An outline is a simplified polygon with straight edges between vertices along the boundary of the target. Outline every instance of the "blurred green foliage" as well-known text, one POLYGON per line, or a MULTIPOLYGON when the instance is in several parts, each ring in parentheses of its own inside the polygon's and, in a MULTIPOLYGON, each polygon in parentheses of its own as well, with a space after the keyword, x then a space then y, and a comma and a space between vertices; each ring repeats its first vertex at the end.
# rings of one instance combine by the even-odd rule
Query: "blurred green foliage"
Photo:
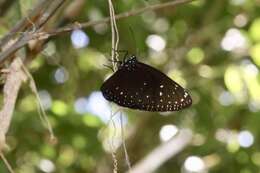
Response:
MULTIPOLYGON (((190 128, 194 134, 194 140, 184 151, 169 160, 155 172, 161 173, 182 172, 185 160, 190 156, 195 155, 201 157, 208 167, 208 172, 215 173, 255 173, 260 172, 260 125, 260 75, 259 71, 260 63, 260 2, 255 0, 218 0, 212 1, 199 0, 172 8, 166 8, 155 11, 148 11, 138 16, 128 17, 117 22, 120 36, 120 49, 136 54, 140 60, 161 70, 190 91, 194 102, 190 108, 182 111, 166 114, 143 112, 124 109, 127 119, 126 134, 131 136, 127 143, 130 159, 133 165, 139 161, 160 144, 159 134, 161 127, 167 124, 173 124, 179 128, 190 128), (150 48, 146 38, 151 35, 160 36, 166 43, 166 47, 160 51, 156 51, 150 48), (254 137, 253 145, 244 148, 239 141, 239 134, 244 130, 249 131, 254 137), (129 29, 133 30, 134 38, 129 29)), ((84 29, 90 41, 87 47, 76 49, 71 42, 71 34, 61 35, 50 40, 43 51, 28 66, 37 84, 39 91, 43 93, 41 98, 47 98, 46 111, 58 140, 56 144, 50 144, 49 135, 40 120, 37 111, 37 101, 27 85, 21 89, 12 121, 7 140, 11 150, 6 155, 17 172, 24 173, 49 172, 40 166, 51 168, 53 164, 57 173, 112 172, 112 159, 105 146, 109 134, 107 124, 101 118, 90 111, 80 113, 75 109, 76 101, 80 98, 88 98, 93 92, 97 91, 106 77, 111 74, 111 70, 102 65, 109 64, 108 58, 111 50, 111 33, 109 24, 103 24, 84 29), (67 79, 60 82, 55 78, 55 74, 59 74, 57 70, 61 70, 62 79, 67 79)), ((7 12, 0 20, 0 35, 3 36, 35 3, 31 0, 22 0, 14 3, 7 12)), ((81 8, 82 13, 69 22, 84 22, 90 20, 96 20, 109 15, 106 0, 88 0, 81 8)), ((124 12, 157 3, 166 2, 157 0, 140 1, 136 0, 114 1, 116 13, 124 12)), ((124 172, 126 168, 122 153, 121 147, 118 152, 120 162, 120 172, 124 172)), ((61 14, 55 17, 56 24, 64 19, 62 9, 61 14)), ((0 173, 7 172, 6 167, 0 161, 0 173)), ((96 109, 103 109, 97 102, 96 109)))

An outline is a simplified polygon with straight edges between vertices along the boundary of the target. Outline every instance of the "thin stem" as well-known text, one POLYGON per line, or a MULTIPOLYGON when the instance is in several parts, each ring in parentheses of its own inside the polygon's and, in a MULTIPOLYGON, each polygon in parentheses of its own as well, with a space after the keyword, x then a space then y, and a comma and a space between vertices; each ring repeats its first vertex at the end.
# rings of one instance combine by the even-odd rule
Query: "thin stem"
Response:
POLYGON ((11 166, 7 160, 2 152, 0 152, 0 156, 4 163, 7 167, 7 168, 10 173, 14 173, 14 172, 11 166))
POLYGON ((124 131, 123 120, 123 116, 121 110, 120 113, 120 121, 121 131, 122 143, 124 151, 125 157, 129 172, 131 173, 131 164, 127 150, 125 139, 124 131))

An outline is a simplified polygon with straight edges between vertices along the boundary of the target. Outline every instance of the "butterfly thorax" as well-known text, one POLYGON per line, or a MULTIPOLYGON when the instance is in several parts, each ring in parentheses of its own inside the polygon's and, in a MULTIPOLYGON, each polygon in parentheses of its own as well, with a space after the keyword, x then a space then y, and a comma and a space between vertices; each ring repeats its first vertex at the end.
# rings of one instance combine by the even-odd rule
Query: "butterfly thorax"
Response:
POLYGON ((119 69, 125 69, 129 71, 133 71, 135 68, 138 61, 137 60, 136 56, 132 55, 128 58, 127 59, 127 60, 123 62, 123 63, 119 65, 119 69))

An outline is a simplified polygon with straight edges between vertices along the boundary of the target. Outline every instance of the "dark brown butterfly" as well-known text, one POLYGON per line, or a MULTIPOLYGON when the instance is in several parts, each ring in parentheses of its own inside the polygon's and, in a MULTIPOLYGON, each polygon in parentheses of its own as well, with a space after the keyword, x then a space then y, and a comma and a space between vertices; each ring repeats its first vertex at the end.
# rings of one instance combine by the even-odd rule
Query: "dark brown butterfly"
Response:
POLYGON ((136 56, 132 55, 125 61, 119 63, 118 69, 110 78, 105 81, 101 87, 102 94, 106 99, 124 107, 128 107, 128 108, 154 112, 177 111, 188 107, 192 104, 192 100, 190 96, 187 91, 174 81, 172 80, 163 73, 152 67, 138 61, 136 56))

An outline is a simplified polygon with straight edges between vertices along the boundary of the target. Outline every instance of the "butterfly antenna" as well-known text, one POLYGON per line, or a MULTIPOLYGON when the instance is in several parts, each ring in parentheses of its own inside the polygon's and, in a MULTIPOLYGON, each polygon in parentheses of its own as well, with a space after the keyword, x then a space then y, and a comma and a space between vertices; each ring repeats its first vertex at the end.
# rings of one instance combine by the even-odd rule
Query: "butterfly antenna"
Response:
POLYGON ((127 58, 128 54, 128 51, 126 49, 125 54, 123 58, 123 62, 125 62, 127 58))
POLYGON ((112 68, 113 67, 105 64, 102 65, 110 69, 114 72, 114 69, 112 68))

